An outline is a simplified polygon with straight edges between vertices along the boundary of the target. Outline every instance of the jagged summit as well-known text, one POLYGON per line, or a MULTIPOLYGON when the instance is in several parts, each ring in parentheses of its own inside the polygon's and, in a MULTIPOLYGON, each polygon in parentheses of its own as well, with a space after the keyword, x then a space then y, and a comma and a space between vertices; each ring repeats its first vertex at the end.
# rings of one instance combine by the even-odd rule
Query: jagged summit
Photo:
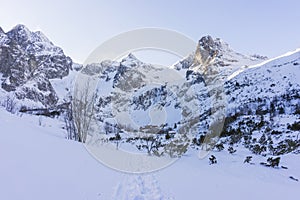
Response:
POLYGON ((27 53, 44 55, 51 54, 63 54, 63 50, 59 47, 55 46, 41 31, 35 31, 35 32, 28 29, 25 25, 19 24, 12 29, 6 33, 6 36, 15 43, 23 50, 29 52, 27 53))
POLYGON ((9 31, 6 34, 9 38, 13 40, 18 42, 19 44, 22 43, 29 42, 33 42, 33 34, 25 25, 19 24, 14 27, 9 31))
POLYGON ((210 35, 206 36, 205 36, 200 39, 198 43, 198 48, 202 48, 202 49, 207 51, 210 52, 211 56, 217 53, 218 50, 217 45, 216 43, 210 35))
POLYGON ((41 43, 46 43, 53 46, 55 45, 49 40, 49 38, 40 31, 31 31, 29 28, 22 24, 18 24, 9 31, 6 34, 4 31, 0 26, 0 35, 5 35, 19 44, 26 43, 37 43, 37 42, 41 43))
POLYGON ((120 63, 122 65, 128 67, 132 67, 139 66, 143 64, 143 62, 138 59, 133 53, 129 53, 127 57, 126 55, 125 59, 124 57, 120 63))
POLYGON ((195 54, 195 64, 200 65, 198 64, 203 65, 205 66, 211 63, 214 58, 218 55, 220 51, 219 51, 217 43, 215 42, 211 36, 204 36, 199 40, 195 54))
POLYGON ((115 70, 120 71, 126 70, 127 68, 131 68, 138 67, 143 65, 145 64, 136 57, 136 56, 131 53, 128 54, 128 55, 123 58, 118 62, 118 61, 109 60, 105 60, 100 63, 94 63, 88 64, 83 68, 81 72, 83 73, 91 76, 94 75, 101 73, 110 73, 110 72, 115 70))
POLYGON ((197 65, 201 65, 205 66, 211 64, 215 59, 216 58, 221 58, 224 54, 225 56, 232 53, 233 51, 226 42, 219 38, 214 39, 209 35, 203 37, 199 40, 195 54, 195 64, 197 65))
POLYGON ((226 42, 219 38, 214 38, 208 35, 201 38, 198 43, 195 52, 191 54, 186 58, 180 61, 173 66, 178 70, 187 69, 199 72, 206 75, 213 74, 221 74, 225 77, 233 73, 243 66, 247 66, 256 64, 261 62, 266 59, 266 57, 258 56, 250 56, 244 55, 233 50, 230 47, 226 42))
POLYGON ((14 26, 11 30, 7 32, 8 35, 17 34, 22 35, 20 34, 25 34, 30 35, 31 32, 25 25, 21 24, 17 24, 19 25, 14 26))
POLYGON ((121 60, 121 62, 130 61, 132 61, 143 62, 139 60, 133 53, 129 53, 128 55, 121 60))
POLYGON ((200 48, 209 52, 210 56, 212 56, 215 54, 219 56, 221 56, 223 52, 230 51, 232 51, 227 43, 222 40, 223 39, 217 38, 214 39, 209 35, 203 37, 199 40, 197 48, 200 48))
POLYGON ((54 104, 58 101, 56 95, 49 81, 50 79, 61 78, 68 75, 73 63, 70 57, 66 56, 61 48, 54 45, 44 34, 39 31, 35 32, 31 31, 24 25, 21 24, 16 26, 6 33, 2 29, 2 33, 0 30, 0 73, 2 74, 2 78, 0 81, 2 89, 9 92, 14 92, 18 99, 29 99, 42 102, 45 105, 54 104))
POLYGON ((127 57, 125 58, 132 59, 138 60, 134 54, 133 53, 129 53, 127 57))

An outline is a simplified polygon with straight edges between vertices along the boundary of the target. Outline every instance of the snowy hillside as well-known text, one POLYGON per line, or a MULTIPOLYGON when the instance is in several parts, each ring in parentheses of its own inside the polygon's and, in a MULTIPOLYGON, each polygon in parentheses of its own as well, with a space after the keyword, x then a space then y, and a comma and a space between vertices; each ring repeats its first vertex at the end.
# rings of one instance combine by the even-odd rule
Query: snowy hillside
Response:
POLYGON ((184 199, 197 200, 202 198, 221 199, 294 199, 300 195, 299 187, 300 169, 299 161, 300 157, 300 49, 270 60, 265 57, 257 55, 251 56, 243 55, 231 49, 229 45, 221 39, 205 36, 200 39, 194 52, 172 66, 164 67, 144 62, 131 54, 118 61, 109 60, 84 66, 72 62, 60 47, 55 46, 43 33, 30 31, 23 25, 18 25, 6 33, 0 27, 0 164, 0 199, 102 199, 129 200, 184 199), (153 159, 165 158, 172 161, 162 167, 153 169, 154 163, 140 162, 133 165, 127 157, 117 159, 109 154, 104 154, 101 148, 108 144, 116 152, 127 152, 153 159), (137 174, 123 173, 119 171, 133 172, 127 169, 114 170, 103 165, 95 152, 114 161, 126 163, 137 174), (151 169, 143 171, 140 166, 149 165, 151 169), (201 154, 203 149, 208 155, 201 154), (91 149, 96 149, 91 156, 91 149))
POLYGON ((300 178, 299 155, 290 154, 282 157, 281 163, 289 169, 268 168, 258 164, 266 159, 259 156, 253 156, 252 164, 243 163, 246 156, 250 155, 249 151, 240 148, 237 154, 230 155, 226 152, 212 152, 217 158, 218 163, 210 166, 207 158, 199 160, 195 151, 191 151, 169 167, 153 173, 138 175, 121 173, 104 166, 92 158, 81 144, 64 139, 62 130, 56 120, 43 119, 40 127, 38 123, 38 118, 26 115, 20 116, 12 115, 1 108, 0 113, 1 120, 0 125, 1 129, 0 154, 1 163, 0 168, 0 177, 1 199, 17 200, 22 199, 69 199, 78 200, 87 199, 91 200, 106 199, 126 200, 185 199, 196 200, 200 198, 206 198, 217 199, 221 198, 230 199, 292 199, 300 195, 298 182, 288 177, 300 178))
POLYGON ((267 61, 259 65, 251 66, 247 69, 242 70, 230 79, 226 84, 226 92, 228 99, 227 121, 223 132, 224 136, 230 135, 233 143, 242 143, 254 152, 258 154, 264 154, 279 155, 291 152, 299 152, 300 140, 299 136, 300 126, 300 83, 299 79, 300 75, 300 51, 296 50, 278 58, 267 61))

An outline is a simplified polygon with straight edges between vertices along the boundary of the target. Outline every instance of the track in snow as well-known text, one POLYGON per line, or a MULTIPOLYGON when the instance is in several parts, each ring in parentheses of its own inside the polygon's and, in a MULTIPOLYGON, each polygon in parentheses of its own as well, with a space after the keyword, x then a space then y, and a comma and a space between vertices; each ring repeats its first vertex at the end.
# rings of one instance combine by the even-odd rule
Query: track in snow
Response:
POLYGON ((157 180, 153 174, 133 175, 135 174, 126 174, 125 176, 124 174, 124 179, 117 185, 113 199, 118 200, 160 200, 171 199, 164 196, 157 180))

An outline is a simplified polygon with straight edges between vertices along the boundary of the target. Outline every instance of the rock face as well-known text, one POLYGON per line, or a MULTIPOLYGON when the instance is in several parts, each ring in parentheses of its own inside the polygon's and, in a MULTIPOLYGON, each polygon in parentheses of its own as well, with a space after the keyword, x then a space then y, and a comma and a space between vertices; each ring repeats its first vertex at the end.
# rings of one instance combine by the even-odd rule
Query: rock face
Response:
POLYGON ((54 105, 57 101, 57 96, 49 80, 50 79, 62 78, 68 75, 71 68, 72 70, 72 61, 70 57, 65 56, 62 49, 56 46, 42 33, 38 31, 36 32, 31 32, 28 28, 23 25, 18 25, 6 33, 0 28, 0 73, 2 73, 1 88, 8 92, 14 92, 18 99, 28 99, 40 102, 45 106, 54 105))
POLYGON ((240 69, 240 67, 252 65, 259 63, 268 58, 257 55, 249 56, 241 54, 232 50, 228 44, 219 38, 215 38, 215 39, 208 35, 201 38, 199 41, 195 52, 191 54, 186 58, 180 61, 174 66, 177 70, 186 69, 191 69, 199 72, 204 75, 211 75, 222 74, 225 78, 231 74, 240 69))
POLYGON ((211 36, 207 36, 203 37, 199 40, 195 55, 195 64, 199 64, 205 66, 212 62, 217 55, 218 57, 219 52, 218 48, 220 47, 219 43, 215 42, 211 36))

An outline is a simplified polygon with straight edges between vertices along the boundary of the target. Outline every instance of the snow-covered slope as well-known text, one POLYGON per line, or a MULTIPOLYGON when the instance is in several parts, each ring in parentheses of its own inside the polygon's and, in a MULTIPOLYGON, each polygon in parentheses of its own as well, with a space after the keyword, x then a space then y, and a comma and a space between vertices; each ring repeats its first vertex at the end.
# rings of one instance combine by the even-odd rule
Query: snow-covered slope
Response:
MULTIPOLYGON (((225 110, 226 102, 223 85, 229 75, 243 66, 257 64, 265 58, 257 57, 245 56, 234 51, 224 42, 220 39, 212 39, 209 35, 200 39, 195 52, 190 55, 173 66, 167 67, 162 67, 144 63, 131 54, 119 62, 113 61, 107 61, 97 64, 92 64, 85 67, 82 73, 88 75, 93 75, 97 74, 98 82, 97 92, 98 96, 96 100, 96 111, 98 128, 95 140, 99 139, 99 132, 103 134, 106 140, 110 138, 104 135, 110 133, 112 138, 116 134, 125 133, 121 135, 122 140, 136 141, 134 133, 161 133, 158 140, 164 143, 160 145, 160 149, 167 148, 166 145, 176 139, 183 137, 188 143, 198 137, 212 131, 208 129, 219 120, 220 116, 225 115, 225 110), (166 136, 170 141, 163 141, 166 136), (176 133, 170 137, 169 132, 176 133)), ((134 142, 133 146, 141 146, 134 142)), ((163 150, 159 150, 159 152, 154 152, 161 154, 163 150)))
POLYGON ((264 98, 266 97, 271 98, 285 94, 295 90, 299 91, 300 85, 299 77, 300 75, 300 49, 275 59, 272 59, 256 65, 250 66, 247 68, 240 69, 239 72, 228 77, 230 83, 235 83, 235 85, 230 85, 234 88, 231 88, 233 94, 231 94, 233 97, 236 96, 235 104, 241 104, 247 102, 247 98, 254 99, 259 97, 264 98))
POLYGON ((18 116, 10 114, 2 109, 0 111, 0 125, 1 129, 0 133, 2 138, 0 144, 0 158, 1 162, 0 169, 0 183, 1 191, 0 198, 13 200, 54 199, 76 199, 80 200, 85 199, 111 199, 116 180, 120 179, 120 174, 114 172, 107 168, 102 166, 88 154, 83 145, 81 144, 64 138, 64 132, 57 120, 50 120, 42 117, 41 127, 39 124, 39 118, 28 115, 18 116))
POLYGON ((281 164, 289 169, 269 168, 259 165, 259 162, 267 160, 262 157, 253 155, 253 164, 244 164, 243 161, 250 152, 244 149, 238 149, 238 153, 230 155, 226 152, 211 152, 216 156, 218 163, 210 166, 207 158, 200 161, 197 157, 197 152, 192 150, 168 168, 152 173, 138 175, 121 173, 104 166, 92 158, 81 144, 63 139, 63 132, 56 120, 44 119, 39 127, 39 118, 26 115, 17 116, 0 109, 0 125, 1 129, 0 152, 0 177, 1 199, 20 200, 47 199, 67 199, 80 200, 84 199, 95 200, 101 199, 130 200, 154 200, 187 199, 191 200, 206 199, 279 199, 294 199, 300 195, 299 182, 288 177, 300 178, 299 155, 290 154, 282 157, 281 164))
POLYGON ((226 83, 226 92, 228 99, 227 121, 224 130, 223 134, 227 136, 230 134, 234 141, 242 143, 254 152, 260 154, 280 155, 290 152, 299 152, 300 140, 299 136, 300 126, 300 83, 299 79, 300 75, 300 51, 296 50, 280 57, 263 62, 262 64, 251 66, 247 69, 240 70, 240 72, 231 77, 226 83))

